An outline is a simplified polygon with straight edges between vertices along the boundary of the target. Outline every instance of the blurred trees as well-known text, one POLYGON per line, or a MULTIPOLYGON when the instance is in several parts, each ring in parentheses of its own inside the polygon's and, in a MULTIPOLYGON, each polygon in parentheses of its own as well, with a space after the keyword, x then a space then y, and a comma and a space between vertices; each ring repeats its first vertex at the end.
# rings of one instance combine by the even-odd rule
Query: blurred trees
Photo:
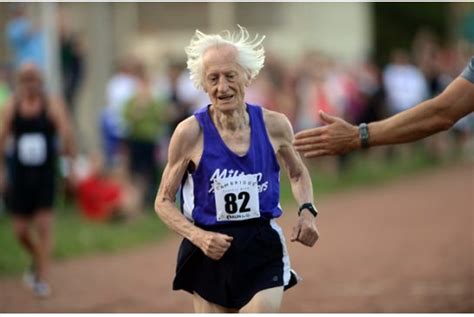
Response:
POLYGON ((450 23, 456 23, 451 20, 450 3, 410 3, 408 6, 407 3, 373 3, 374 17, 374 24, 376 60, 379 65, 387 64, 390 53, 393 49, 400 48, 410 50, 414 37, 419 29, 428 29, 435 33, 443 43, 446 41, 451 33, 450 28, 450 23))

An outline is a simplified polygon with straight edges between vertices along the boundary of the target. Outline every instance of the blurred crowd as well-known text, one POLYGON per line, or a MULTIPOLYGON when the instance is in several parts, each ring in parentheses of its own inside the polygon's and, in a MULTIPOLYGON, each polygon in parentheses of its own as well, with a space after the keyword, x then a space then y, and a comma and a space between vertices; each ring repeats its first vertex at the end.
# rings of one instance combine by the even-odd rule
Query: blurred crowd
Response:
MULTIPOLYGON (((341 117, 354 124, 379 120, 409 108, 426 99, 437 95, 459 74, 470 57, 469 49, 461 44, 445 45, 430 30, 418 30, 410 48, 392 50, 388 63, 382 65, 373 58, 347 63, 321 51, 309 51, 304 53, 299 61, 290 64, 275 54, 267 51, 265 66, 246 93, 246 101, 286 114, 296 131, 320 125, 319 110, 341 117)), ((209 102, 207 95, 195 89, 190 81, 185 61, 174 58, 164 59, 165 66, 160 73, 147 66, 139 56, 127 55, 119 60, 107 83, 104 93, 106 103, 101 106, 100 118, 91 118, 91 128, 100 130, 102 148, 80 158, 77 164, 78 176, 82 181, 77 191, 82 208, 88 210, 90 216, 98 218, 106 217, 114 210, 120 209, 130 213, 145 206, 152 206, 167 155, 166 151, 171 135, 178 123, 209 102)), ((13 12, 4 34, 12 53, 13 61, 3 61, 0 71, 0 109, 15 92, 15 72, 20 65, 26 62, 34 62, 41 71, 45 66, 43 51, 44 39, 42 30, 28 19, 22 6, 18 6, 13 12)), ((86 76, 87 51, 78 35, 71 31, 62 15, 58 19, 60 69, 62 77, 63 96, 71 117, 75 122, 78 92, 86 76)), ((456 124, 452 139, 460 144, 473 135, 474 123, 472 114, 456 124)), ((340 157, 341 167, 346 160, 340 157)))

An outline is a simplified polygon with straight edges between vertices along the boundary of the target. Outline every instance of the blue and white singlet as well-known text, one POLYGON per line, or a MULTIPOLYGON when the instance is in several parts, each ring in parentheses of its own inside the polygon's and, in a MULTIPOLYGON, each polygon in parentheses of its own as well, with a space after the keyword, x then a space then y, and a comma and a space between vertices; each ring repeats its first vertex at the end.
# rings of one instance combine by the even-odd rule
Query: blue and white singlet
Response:
POLYGON ((226 146, 213 122, 209 113, 209 106, 204 107, 195 112, 194 115, 198 121, 203 132, 203 151, 201 159, 197 167, 193 173, 188 172, 184 175, 181 186, 181 210, 186 217, 197 225, 210 226, 257 218, 270 219, 279 217, 282 213, 281 207, 279 203, 280 187, 280 169, 273 148, 266 130, 261 107, 247 104, 251 130, 250 145, 248 151, 243 157, 236 154, 226 146))

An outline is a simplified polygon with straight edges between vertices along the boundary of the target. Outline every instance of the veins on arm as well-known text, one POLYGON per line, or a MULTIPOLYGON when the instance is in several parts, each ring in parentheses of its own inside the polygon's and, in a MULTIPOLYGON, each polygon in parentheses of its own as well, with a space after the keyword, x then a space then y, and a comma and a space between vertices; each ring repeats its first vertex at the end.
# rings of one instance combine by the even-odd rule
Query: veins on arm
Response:
POLYGON ((289 178, 294 196, 298 203, 313 202, 312 185, 310 177, 306 167, 303 162, 299 154, 294 149, 292 144, 294 136, 291 124, 287 118, 282 114, 265 110, 265 121, 275 152, 279 160, 283 163, 283 167, 286 171, 289 178))
POLYGON ((174 133, 171 140, 168 153, 168 162, 165 168, 159 190, 156 197, 155 204, 155 211, 167 226, 174 231, 192 241, 195 234, 198 230, 191 222, 187 220, 175 206, 176 195, 184 175, 198 160, 197 154, 202 147, 202 138, 199 126, 195 118, 191 117, 179 124, 174 133))

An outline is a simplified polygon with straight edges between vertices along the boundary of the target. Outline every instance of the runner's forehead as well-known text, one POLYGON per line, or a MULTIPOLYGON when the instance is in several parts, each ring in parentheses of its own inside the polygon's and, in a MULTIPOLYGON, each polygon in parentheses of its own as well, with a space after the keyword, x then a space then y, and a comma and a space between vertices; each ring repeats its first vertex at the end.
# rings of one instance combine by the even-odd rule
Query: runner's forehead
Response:
POLYGON ((237 58, 237 52, 235 48, 229 45, 224 46, 210 47, 204 54, 203 58, 204 72, 207 74, 215 72, 227 72, 238 71, 240 68, 237 58))

